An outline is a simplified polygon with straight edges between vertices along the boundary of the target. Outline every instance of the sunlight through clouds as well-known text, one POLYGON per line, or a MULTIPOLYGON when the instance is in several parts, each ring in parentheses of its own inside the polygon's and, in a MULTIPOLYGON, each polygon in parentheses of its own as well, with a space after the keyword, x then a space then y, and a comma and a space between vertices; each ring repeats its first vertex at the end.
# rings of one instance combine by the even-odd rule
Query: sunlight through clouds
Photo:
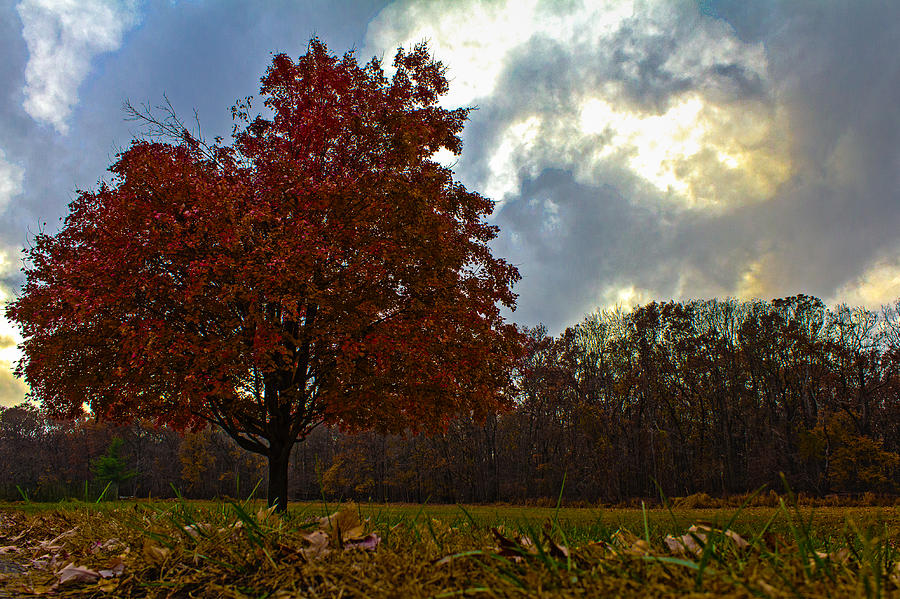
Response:
MULTIPOLYGON (((21 379, 17 379, 13 374, 15 365, 23 355, 17 345, 23 341, 20 330, 0 314, 0 406, 14 405, 22 402, 27 392, 27 386, 21 379)), ((5 310, 6 304, 12 299, 12 295, 5 289, 0 288, 0 309, 5 310)), ((9 271, 8 257, 4 254, 0 254, 0 271, 9 271)))
MULTIPOLYGON (((554 81, 561 98, 555 103, 546 96, 532 101, 547 104, 528 113, 528 104, 508 107, 523 114, 498 127, 488 159, 488 174, 481 183, 486 194, 500 203, 517 191, 521 175, 534 176, 536 167, 550 166, 574 171, 582 183, 601 184, 618 171, 630 176, 642 195, 683 209, 721 209, 768 199, 792 173, 783 116, 772 103, 763 46, 741 42, 724 22, 698 17, 686 23, 670 2, 571 2, 566 4, 532 1, 461 2, 450 5, 438 2, 394 2, 368 26, 368 45, 386 53, 394 47, 427 40, 434 54, 448 66, 452 83, 446 105, 477 104, 489 111, 504 93, 503 82, 512 66, 515 58, 543 44, 549 49, 566 48, 562 66, 584 77, 554 81)), ((545 73, 553 66, 543 66, 543 77, 566 77, 566 73, 545 73)))
POLYGON ((852 306, 863 306, 873 309, 897 301, 900 296, 900 254, 890 259, 882 259, 877 261, 860 276, 849 282, 839 289, 829 303, 845 303, 852 306))
POLYGON ((633 11, 633 2, 626 0, 599 0, 582 3, 530 0, 499 1, 457 0, 452 3, 435 1, 401 0, 386 7, 369 25, 366 37, 367 47, 361 55, 384 55, 389 66, 393 51, 399 46, 409 48, 422 41, 427 41, 432 52, 450 67, 450 92, 442 101, 447 106, 455 107, 469 105, 492 93, 504 65, 503 57, 510 50, 526 42, 536 34, 572 42, 613 33, 633 11))

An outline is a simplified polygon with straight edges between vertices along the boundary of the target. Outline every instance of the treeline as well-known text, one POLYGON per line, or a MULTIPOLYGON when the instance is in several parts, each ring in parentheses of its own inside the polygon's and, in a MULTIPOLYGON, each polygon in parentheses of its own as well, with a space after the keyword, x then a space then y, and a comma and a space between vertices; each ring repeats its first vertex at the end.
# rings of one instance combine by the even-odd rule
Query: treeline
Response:
MULTIPOLYGON (((658 495, 657 484, 670 497, 703 492, 713 495, 745 493, 764 485, 781 490, 780 472, 795 490, 817 495, 836 493, 897 492, 900 480, 900 303, 876 311, 842 306, 829 310, 817 298, 798 296, 769 302, 724 300, 653 303, 633 309, 599 311, 554 338, 541 327, 528 331, 528 351, 516 374, 517 396, 514 409, 480 423, 460 418, 441 431, 416 436, 348 435, 321 426, 292 454, 290 498, 330 498, 446 502, 535 501, 563 494, 568 501, 611 502, 658 495)), ((123 457, 138 474, 120 490, 125 495, 167 497, 177 489, 188 497, 247 496, 265 475, 264 461, 239 449, 225 435, 213 430, 181 433, 142 422, 119 428, 86 421, 50 422, 35 407, 16 407, 0 412, 0 493, 14 499, 25 488, 34 496, 78 495, 92 477, 91 464, 117 436, 123 439, 123 457)))

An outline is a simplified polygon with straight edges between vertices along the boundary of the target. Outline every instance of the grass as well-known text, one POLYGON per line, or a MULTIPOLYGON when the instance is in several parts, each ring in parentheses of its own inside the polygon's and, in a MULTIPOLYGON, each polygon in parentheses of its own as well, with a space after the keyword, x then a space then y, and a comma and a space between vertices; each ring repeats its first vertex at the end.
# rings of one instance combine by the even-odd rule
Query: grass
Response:
POLYGON ((592 596, 861 597, 900 597, 900 508, 804 508, 783 502, 776 508, 676 509, 590 509, 481 506, 366 504, 348 506, 339 518, 321 520, 338 509, 322 502, 293 504, 285 517, 268 513, 259 502, 178 502, 21 503, 0 505, 0 559, 27 565, 23 572, 0 575, 0 588, 15 595, 53 593, 61 597, 251 597, 281 599, 292 597, 580 597, 592 596), (358 541, 340 541, 344 534, 372 540, 371 532, 381 541, 373 551, 349 547, 358 541), (61 574, 70 564, 74 579, 60 584, 61 574), (324 545, 314 546, 324 532, 330 535, 324 545))

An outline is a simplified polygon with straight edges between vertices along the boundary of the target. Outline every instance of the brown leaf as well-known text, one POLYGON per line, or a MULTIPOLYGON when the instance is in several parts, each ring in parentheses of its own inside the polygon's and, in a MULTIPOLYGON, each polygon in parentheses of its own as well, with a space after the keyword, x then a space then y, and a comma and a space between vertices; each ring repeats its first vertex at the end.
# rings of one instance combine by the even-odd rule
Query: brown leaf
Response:
POLYGON ((275 511, 277 506, 273 505, 273 506, 266 508, 262 508, 258 511, 256 515, 257 521, 261 523, 266 521, 275 515, 275 511))
POLYGON ((79 528, 75 527, 62 533, 53 539, 40 542, 39 545, 44 551, 55 551, 63 547, 59 543, 60 541, 68 537, 73 536, 79 528))
POLYGON ((729 529, 730 530, 726 530, 724 534, 728 537, 741 549, 749 547, 750 543, 733 531, 729 529))
POLYGON ((698 556, 702 551, 702 547, 693 536, 689 534, 685 534, 676 538, 671 535, 667 535, 664 540, 665 544, 672 553, 683 555, 693 554, 698 556))
POLYGON ((492 533, 499 544, 497 552, 500 556, 512 558, 516 562, 523 560, 525 555, 532 554, 537 554, 538 552, 532 539, 522 534, 516 539, 507 538, 504 534, 505 530, 501 528, 491 528, 492 533))
POLYGON ((183 530, 191 539, 196 540, 203 536, 208 536, 211 530, 211 525, 204 523, 196 523, 188 526, 184 526, 183 530))
POLYGON ((367 535, 359 539, 352 539, 345 542, 345 549, 358 549, 370 551, 375 550, 380 543, 381 539, 376 533, 370 533, 367 535))
POLYGON ((324 517, 319 520, 319 526, 321 530, 327 533, 341 545, 347 542, 362 539, 365 535, 365 522, 360 521, 358 510, 351 507, 346 507, 331 515, 324 517))
POLYGON ((104 570, 102 569, 98 572, 101 577, 105 579, 121 576, 124 571, 125 565, 123 561, 119 558, 113 558, 104 570))
POLYGON ((64 584, 70 582, 94 582, 100 578, 100 574, 97 572, 84 567, 77 566, 72 562, 63 568, 58 574, 58 584, 64 584))
POLYGON ((569 549, 565 546, 557 543, 545 529, 543 534, 548 546, 548 552, 552 557, 559 558, 568 558, 570 555, 569 549))
POLYGON ((145 541, 143 548, 143 556, 151 563, 156 564, 163 563, 167 560, 171 553, 170 549, 158 546, 149 541, 145 541))
POLYGON ((305 559, 310 560, 317 559, 325 556, 330 553, 330 539, 327 533, 320 531, 316 531, 302 536, 308 542, 309 546, 301 549, 300 553, 305 559))
POLYGON ((621 528, 612 535, 612 539, 613 543, 620 552, 630 555, 636 555, 641 556, 650 554, 650 547, 646 540, 641 539, 629 531, 621 528))
POLYGON ((706 524, 700 524, 698 525, 692 525, 688 530, 686 534, 676 537, 669 535, 664 539, 664 542, 671 552, 684 555, 692 554, 696 555, 700 555, 711 533, 721 534, 728 538, 739 548, 743 549, 749 547, 749 543, 739 535, 730 529, 723 531, 715 529, 706 524))
MULTIPOLYGON (((850 556, 850 551, 846 547, 832 553, 828 553, 819 551, 814 552, 820 560, 826 560, 838 564, 845 564, 848 560, 850 556)), ((811 558, 809 561, 811 568, 814 571, 816 567, 816 560, 811 558)))

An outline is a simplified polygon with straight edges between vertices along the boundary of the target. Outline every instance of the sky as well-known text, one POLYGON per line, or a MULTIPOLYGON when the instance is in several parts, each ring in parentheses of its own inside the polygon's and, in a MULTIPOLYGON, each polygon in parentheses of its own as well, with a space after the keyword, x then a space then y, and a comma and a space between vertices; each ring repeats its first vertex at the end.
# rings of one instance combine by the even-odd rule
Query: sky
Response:
MULTIPOLYGON (((0 0, 0 303, 14 297, 22 285, 22 249, 37 230, 56 231, 78 189, 94 189, 116 156, 142 130, 124 117, 123 103, 159 105, 167 98, 182 117, 197 118, 204 136, 229 135, 234 101, 258 93, 259 81, 274 53, 302 56, 312 35, 319 37, 337 54, 354 48, 363 62, 374 56, 390 61, 396 48, 425 40, 449 71, 450 91, 442 102, 446 107, 473 106, 460 157, 445 157, 460 181, 497 202, 491 221, 501 229, 492 249, 520 268, 518 310, 509 318, 523 325, 545 324, 554 334, 596 309, 676 299, 723 297, 772 299, 805 292, 827 302, 876 307, 900 298, 900 2, 892 0, 344 0, 0 0)), ((15 327, 0 318, 0 406, 21 402, 27 387, 11 375, 20 337, 15 327)))

